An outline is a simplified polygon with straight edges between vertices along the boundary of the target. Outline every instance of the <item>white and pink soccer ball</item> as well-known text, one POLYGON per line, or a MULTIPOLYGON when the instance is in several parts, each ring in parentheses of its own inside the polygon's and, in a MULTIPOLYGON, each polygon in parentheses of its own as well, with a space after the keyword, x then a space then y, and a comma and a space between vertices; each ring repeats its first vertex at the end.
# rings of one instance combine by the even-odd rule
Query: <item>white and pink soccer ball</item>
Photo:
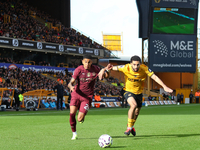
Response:
POLYGON ((113 141, 111 136, 107 134, 104 134, 100 136, 98 140, 98 143, 101 148, 106 148, 111 146, 113 141))

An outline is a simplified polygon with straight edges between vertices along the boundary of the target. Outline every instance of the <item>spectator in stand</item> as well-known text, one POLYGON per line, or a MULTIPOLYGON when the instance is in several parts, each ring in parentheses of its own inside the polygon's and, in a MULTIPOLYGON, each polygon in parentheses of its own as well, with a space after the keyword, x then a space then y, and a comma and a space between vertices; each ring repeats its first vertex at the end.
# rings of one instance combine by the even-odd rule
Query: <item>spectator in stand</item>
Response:
POLYGON ((45 107, 45 108, 49 108, 49 103, 46 99, 43 101, 42 102, 45 107))
POLYGON ((180 98, 181 100, 180 95, 178 92, 177 97, 177 102, 181 103, 179 102, 181 102, 180 98))
POLYGON ((192 100, 194 96, 192 92, 192 90, 189 95, 190 101, 191 104, 192 102, 192 100))
POLYGON ((148 100, 148 101, 152 101, 152 99, 151 95, 149 95, 148 100))
POLYGON ((175 99, 175 97, 173 93, 172 92, 171 100, 174 101, 175 99))
POLYGON ((171 101, 171 95, 169 94, 167 96, 169 101, 170 99, 171 101))
POLYGON ((56 105, 55 100, 54 98, 52 101, 50 97, 50 101, 49 105, 51 109, 56 109, 56 105))
POLYGON ((163 100, 168 100, 168 94, 167 96, 164 92, 162 95, 163 95, 163 100))
MULTIPOLYGON (((63 98, 64 94, 64 88, 62 84, 63 80, 59 80, 58 83, 54 88, 54 93, 56 88, 57 90, 57 110, 59 110, 59 105, 60 106, 62 106, 63 98)), ((60 109, 63 110, 63 108, 61 107, 60 109)))
POLYGON ((62 104, 62 108, 65 109, 67 108, 64 100, 63 100, 62 104))
POLYGON ((184 97, 183 93, 181 93, 180 98, 180 103, 183 103, 183 99, 184 97))
POLYGON ((39 41, 43 41, 56 43, 66 45, 82 46, 94 48, 107 49, 95 42, 91 42, 93 41, 87 37, 86 37, 75 30, 71 28, 66 28, 63 24, 62 26, 61 22, 55 19, 51 18, 51 16, 45 13, 31 7, 30 7, 25 3, 23 3, 19 1, 13 3, 13 1, 6 1, 2 3, 1 3, 0 7, 4 14, 5 14, 9 15, 11 19, 11 23, 3 23, 3 16, 1 13, 0 22, 1 22, 0 27, 0 35, 3 36, 15 38, 20 38, 30 40, 39 41), (54 26, 60 26, 62 30, 58 31, 54 29, 49 29, 46 25, 41 23, 35 19, 31 17, 30 17, 28 13, 30 11, 32 11, 34 16, 35 15, 47 22, 51 22, 54 26), (10 5, 15 5, 11 9, 10 5))
POLYGON ((16 111, 19 111, 20 102, 19 97, 20 91, 17 86, 16 84, 15 87, 14 95, 16 107, 16 111))
POLYGON ((3 103, 6 105, 6 109, 12 109, 11 103, 11 99, 9 97, 8 100, 7 100, 3 103))

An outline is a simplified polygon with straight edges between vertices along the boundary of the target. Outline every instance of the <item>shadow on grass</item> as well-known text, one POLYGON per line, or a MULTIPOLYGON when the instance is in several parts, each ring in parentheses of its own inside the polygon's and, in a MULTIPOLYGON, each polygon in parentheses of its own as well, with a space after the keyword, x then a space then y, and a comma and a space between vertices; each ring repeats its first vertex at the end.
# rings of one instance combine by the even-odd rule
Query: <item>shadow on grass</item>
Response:
MULTIPOLYGON (((127 136, 123 135, 125 136, 110 136, 113 138, 133 138, 133 136, 127 136)), ((99 138, 100 137, 91 137, 89 138, 79 138, 77 139, 86 140, 91 139, 95 139, 95 140, 99 138)))
POLYGON ((126 146, 110 146, 112 147, 108 147, 111 148, 126 148, 126 146))
MULTIPOLYGON (((180 137, 187 137, 200 136, 200 132, 199 134, 175 134, 161 135, 141 135, 134 137, 137 138, 150 138, 154 137, 161 138, 168 138, 177 137, 175 138, 180 137)), ((112 138, 135 138, 132 136, 112 136, 112 138)))
POLYGON ((162 135, 140 135, 136 137, 162 137, 166 138, 171 137, 169 138, 174 137, 188 137, 192 136, 190 137, 195 136, 200 136, 200 132, 199 134, 176 134, 162 135))

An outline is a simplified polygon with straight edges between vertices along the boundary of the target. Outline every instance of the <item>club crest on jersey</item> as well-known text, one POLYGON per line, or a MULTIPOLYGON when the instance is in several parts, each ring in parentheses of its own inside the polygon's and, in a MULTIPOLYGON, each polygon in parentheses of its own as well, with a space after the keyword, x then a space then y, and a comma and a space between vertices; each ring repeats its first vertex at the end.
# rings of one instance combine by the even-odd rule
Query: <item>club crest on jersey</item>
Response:
POLYGON ((91 77, 89 76, 91 75, 89 71, 87 74, 87 77, 91 77))
POLYGON ((85 75, 84 71, 82 74, 83 75, 85 75))
POLYGON ((135 78, 137 78, 137 75, 134 75, 135 78))

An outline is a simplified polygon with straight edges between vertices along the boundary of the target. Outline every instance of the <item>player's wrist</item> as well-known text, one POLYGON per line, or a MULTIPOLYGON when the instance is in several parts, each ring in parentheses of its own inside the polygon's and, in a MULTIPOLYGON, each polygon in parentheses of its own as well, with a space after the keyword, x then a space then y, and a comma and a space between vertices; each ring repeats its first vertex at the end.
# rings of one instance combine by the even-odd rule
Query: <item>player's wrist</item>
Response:
POLYGON ((105 72, 109 73, 110 70, 106 69, 105 69, 104 73, 105 72))

